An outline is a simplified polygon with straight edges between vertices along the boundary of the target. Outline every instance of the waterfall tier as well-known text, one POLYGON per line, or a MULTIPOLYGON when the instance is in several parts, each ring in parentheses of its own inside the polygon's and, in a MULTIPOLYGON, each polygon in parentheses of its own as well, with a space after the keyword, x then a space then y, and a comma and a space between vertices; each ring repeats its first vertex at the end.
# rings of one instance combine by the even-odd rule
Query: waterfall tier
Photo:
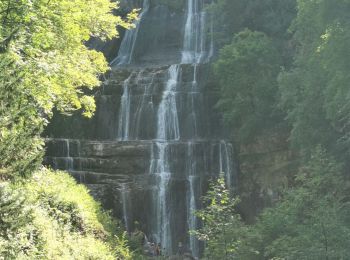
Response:
MULTIPOLYGON (((195 245, 196 241, 188 236, 188 230, 198 225, 192 211, 195 207, 200 205, 200 196, 207 188, 209 179, 215 177, 222 167, 234 167, 232 160, 226 161, 226 155, 220 157, 222 148, 222 140, 217 140, 189 142, 185 141, 181 142, 177 141, 166 143, 166 151, 154 141, 95 141, 67 139, 48 139, 46 163, 57 169, 67 170, 69 165, 73 165, 69 171, 78 181, 87 185, 95 197, 99 198, 105 207, 113 210, 115 215, 124 220, 127 228, 132 231, 135 220, 142 224, 142 228, 150 237, 156 231, 159 224, 163 222, 155 217, 153 210, 157 210, 157 206, 166 207, 158 210, 168 213, 169 219, 166 227, 171 234, 171 244, 167 246, 175 249, 178 241, 195 245), (171 173, 165 181, 167 188, 161 191, 166 193, 165 200, 154 204, 154 196, 158 197, 159 182, 157 174, 150 174, 150 168, 155 167, 154 173, 159 172, 171 173), (164 159, 164 153, 172 159, 167 162, 166 169, 162 169, 159 162, 164 159), (67 155, 69 146, 69 158, 67 155)), ((233 156, 232 146, 228 145, 228 158, 233 156)), ((230 172, 234 176, 235 172, 230 172)), ((162 227, 162 231, 167 230, 162 227)))

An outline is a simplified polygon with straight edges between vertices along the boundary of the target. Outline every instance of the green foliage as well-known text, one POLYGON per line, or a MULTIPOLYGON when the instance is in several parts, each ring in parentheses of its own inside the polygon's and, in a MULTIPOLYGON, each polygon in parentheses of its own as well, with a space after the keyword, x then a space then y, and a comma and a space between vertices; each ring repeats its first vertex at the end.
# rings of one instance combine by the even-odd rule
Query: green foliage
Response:
POLYGON ((235 259, 349 259, 348 241, 350 240, 349 197, 349 184, 342 163, 348 166, 349 144, 350 101, 348 84, 349 80, 350 58, 348 48, 350 44, 350 25, 348 17, 350 2, 346 0, 297 0, 297 15, 290 28, 293 39, 289 35, 287 29, 293 16, 293 1, 231 1, 219 0, 212 6, 215 12, 222 12, 221 19, 225 20, 223 28, 225 36, 218 39, 227 45, 222 50, 214 69, 220 84, 221 96, 218 106, 223 110, 226 122, 232 127, 239 140, 254 142, 254 138, 260 135, 261 131, 267 131, 273 134, 278 133, 276 126, 283 123, 283 113, 292 129, 282 128, 301 156, 299 173, 296 174, 292 187, 279 194, 281 198, 275 206, 264 211, 253 225, 239 229, 230 237, 241 242, 235 251, 235 259), (233 42, 229 43, 227 32, 236 33, 233 42), (258 100, 257 113, 249 100, 258 100), (245 27, 258 32, 241 31, 245 27), (293 55, 294 63, 289 62, 293 55), (321 145, 326 152, 317 147, 321 145))
POLYGON ((0 246, 0 256, 6 259, 131 259, 130 253, 126 245, 125 237, 121 231, 116 229, 121 225, 112 220, 107 213, 103 212, 100 205, 92 199, 85 187, 77 184, 67 173, 51 171, 44 169, 32 176, 27 183, 7 184, 2 184, 0 188, 0 246))
POLYGON ((91 36, 103 39, 110 38, 117 36, 116 25, 130 26, 117 16, 113 16, 112 12, 117 6, 107 0, 89 1, 46 1, 38 0, 33 2, 24 1, 1 1, 0 10, 0 20, 2 21, 0 29, 0 39, 13 39, 6 44, 6 51, 13 56, 21 71, 26 72, 23 82, 27 91, 33 95, 37 104, 43 109, 46 114, 50 114, 54 105, 61 111, 69 111, 83 108, 85 116, 91 116, 94 109, 94 103, 91 97, 84 95, 80 87, 92 88, 99 85, 98 76, 107 70, 107 64, 102 54, 87 48, 84 44, 91 36))
POLYGON ((197 231, 191 231, 192 235, 196 235, 198 239, 206 242, 205 255, 209 259, 232 259, 236 254, 237 249, 241 246, 241 236, 244 231, 244 227, 242 223, 239 215, 234 211, 238 201, 237 199, 231 199, 225 185, 225 181, 223 176, 216 181, 211 183, 208 193, 203 198, 203 203, 207 205, 204 209, 200 210, 195 214, 203 221, 203 227, 197 231))
POLYGON ((214 72, 219 81, 221 87, 220 91, 221 97, 217 106, 224 112, 224 118, 227 123, 234 128, 234 132, 240 141, 245 142, 254 141, 254 137, 275 126, 277 121, 281 121, 281 112, 276 108, 277 104, 278 93, 277 76, 279 72, 281 61, 276 48, 273 43, 264 33, 246 30, 237 34, 234 38, 232 43, 226 46, 221 50, 219 59, 214 66, 214 72))
POLYGON ((244 260, 265 259, 289 259, 293 260, 308 259, 350 259, 350 252, 347 245, 350 240, 350 210, 349 193, 350 183, 342 176, 342 167, 334 159, 329 159, 323 150, 317 149, 313 154, 310 160, 300 170, 296 178, 295 187, 286 191, 281 200, 275 207, 265 209, 255 224, 248 226, 243 225, 234 209, 236 201, 230 201, 222 179, 213 185, 205 197, 205 201, 210 204, 198 213, 203 220, 203 228, 196 233, 201 239, 206 240, 206 256, 210 259, 240 259, 244 260))
POLYGON ((27 204, 23 193, 23 189, 14 190, 8 183, 1 183, 0 186, 0 259, 22 259, 29 255, 34 255, 39 254, 42 249, 42 246, 38 240, 36 228, 31 224, 33 220, 33 210, 31 206, 27 204))
POLYGON ((214 14, 216 27, 219 28, 216 32, 216 40, 220 46, 230 43, 233 34, 237 33, 247 28, 253 31, 259 31, 263 32, 275 40, 281 41, 289 38, 287 31, 296 13, 296 0, 266 0, 262 1, 252 0, 215 0, 210 8, 214 14))
POLYGON ((24 176, 38 168, 41 160, 43 143, 39 136, 51 115, 54 108, 62 112, 69 113, 75 110, 81 110, 85 116, 91 117, 95 109, 95 103, 93 97, 84 94, 84 89, 91 89, 99 85, 99 76, 108 69, 107 62, 101 53, 86 47, 85 43, 92 37, 107 39, 118 36, 116 26, 131 27, 131 22, 136 16, 135 11, 128 15, 127 22, 112 14, 113 10, 119 6, 107 0, 79 0, 75 1, 65 0, 55 0, 47 1, 39 0, 31 1, 27 0, 11 1, 1 0, 0 5, 0 158, 0 178, 3 179, 19 175, 24 176))
POLYGON ((26 89, 22 83, 26 74, 21 72, 13 59, 5 54, 0 55, 3 57, 0 60, 0 159, 0 179, 4 179, 17 174, 27 175, 35 169, 41 164, 41 160, 43 143, 39 136, 46 120, 38 115, 40 110, 34 101, 34 97, 26 89))
POLYGON ((310 161, 300 171, 296 179, 297 183, 296 187, 287 192, 282 201, 274 208, 268 209, 264 212, 256 226, 262 237, 260 242, 261 248, 261 256, 270 259, 348 259, 350 255, 347 242, 350 239, 349 218, 350 205, 348 201, 349 191, 349 184, 344 178, 341 173, 341 168, 337 162, 327 157, 322 150, 317 150, 313 155, 310 161))
POLYGON ((350 112, 349 108, 348 85, 349 76, 348 72, 350 67, 348 47, 350 40, 350 27, 347 14, 350 9, 349 1, 338 0, 334 1, 327 0, 317 1, 300 1, 298 3, 298 15, 293 24, 294 40, 298 44, 297 52, 293 69, 284 73, 280 76, 281 94, 281 103, 288 113, 288 119, 293 123, 292 140, 297 147, 310 151, 317 145, 321 144, 340 155, 344 149, 349 150, 349 138, 348 133, 350 112))
POLYGON ((277 79, 282 67, 290 67, 294 53, 290 39, 291 35, 287 31, 296 13, 296 0, 273 0, 263 1, 249 0, 245 1, 239 0, 217 0, 212 3, 210 8, 215 18, 216 27, 220 28, 215 32, 215 38, 219 46, 225 46, 221 49, 219 58, 214 67, 215 76, 219 82, 221 95, 218 106, 224 113, 224 122, 231 127, 237 141, 244 143, 252 143, 266 134, 271 135, 285 131, 288 125, 284 120, 285 114, 278 105, 280 96, 277 79))

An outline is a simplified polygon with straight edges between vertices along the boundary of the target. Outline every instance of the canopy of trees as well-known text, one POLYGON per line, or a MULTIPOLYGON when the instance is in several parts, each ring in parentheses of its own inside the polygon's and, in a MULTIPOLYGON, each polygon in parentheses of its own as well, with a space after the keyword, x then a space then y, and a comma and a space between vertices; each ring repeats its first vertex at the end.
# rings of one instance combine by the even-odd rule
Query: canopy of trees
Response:
POLYGON ((115 16, 112 11, 119 6, 106 0, 76 1, 64 1, 60 0, 44 1, 40 0, 32 1, 25 0, 17 1, 9 1, 1 0, 0 5, 0 138, 0 176, 23 175, 33 170, 40 162, 42 143, 39 137, 47 120, 52 114, 53 108, 68 113, 74 110, 81 110, 84 116, 92 117, 95 107, 94 97, 84 94, 83 88, 91 89, 100 85, 99 76, 109 68, 103 54, 89 48, 84 44, 92 37, 107 39, 118 36, 116 28, 120 26, 128 28, 132 25, 128 22, 135 18, 136 13, 129 14, 128 21, 124 21, 120 16, 115 16))

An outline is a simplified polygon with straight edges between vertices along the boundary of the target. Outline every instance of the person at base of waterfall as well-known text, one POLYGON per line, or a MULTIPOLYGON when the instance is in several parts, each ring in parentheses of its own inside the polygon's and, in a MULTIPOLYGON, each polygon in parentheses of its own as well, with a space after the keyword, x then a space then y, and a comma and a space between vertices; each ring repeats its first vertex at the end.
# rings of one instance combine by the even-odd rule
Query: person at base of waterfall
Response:
POLYGON ((151 246, 152 256, 157 256, 157 244, 156 243, 152 243, 151 246))
POLYGON ((156 246, 156 256, 161 256, 162 255, 161 244, 162 243, 158 243, 156 246))

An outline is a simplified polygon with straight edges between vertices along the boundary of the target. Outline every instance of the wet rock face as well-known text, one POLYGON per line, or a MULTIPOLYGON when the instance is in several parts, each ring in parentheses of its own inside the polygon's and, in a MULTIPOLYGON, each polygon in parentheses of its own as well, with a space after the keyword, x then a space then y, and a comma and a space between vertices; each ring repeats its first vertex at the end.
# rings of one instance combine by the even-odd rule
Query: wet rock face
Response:
MULTIPOLYGON (((144 67, 154 65, 179 63, 181 56, 181 52, 183 41, 183 29, 185 12, 185 0, 180 0, 181 3, 172 4, 173 0, 169 1, 170 4, 163 0, 149 0, 149 10, 147 14, 140 25, 139 32, 137 36, 137 40, 134 51, 135 58, 133 64, 144 67)), ((89 46, 104 53, 108 61, 111 61, 117 57, 119 48, 122 40, 125 35, 125 30, 119 27, 120 38, 116 38, 106 42, 94 39, 89 42, 89 46)), ((133 9, 141 9, 143 5, 143 0, 124 0, 119 2, 121 8, 117 14, 124 16, 133 9)))
MULTIPOLYGON (((168 67, 159 67, 159 68, 120 70, 112 71, 110 77, 103 85, 103 90, 101 95, 97 97, 96 126, 96 139, 107 139, 114 140, 122 138, 123 135, 129 140, 151 140, 156 138, 157 130, 157 113, 168 78, 168 67), (121 111, 123 102, 129 103, 125 105, 129 111, 121 111), (122 114, 128 113, 127 126, 122 114)), ((212 109, 217 101, 217 93, 207 88, 205 83, 209 74, 209 67, 205 65, 196 67, 197 73, 198 88, 194 91, 192 87, 193 81, 193 74, 194 66, 190 65, 181 65, 178 86, 175 92, 179 124, 181 139, 202 139, 215 136, 219 137, 218 126, 220 123, 220 118, 217 112, 212 109), (193 114, 190 113, 195 113, 197 117, 197 122, 196 129, 193 129, 193 114)))
POLYGON ((183 42, 182 40, 183 36, 184 12, 173 12, 168 6, 162 5, 158 5, 150 8, 149 14, 145 18, 141 25, 135 50, 135 63, 138 64, 148 65, 161 64, 172 64, 179 63, 181 58, 181 51, 183 42))

